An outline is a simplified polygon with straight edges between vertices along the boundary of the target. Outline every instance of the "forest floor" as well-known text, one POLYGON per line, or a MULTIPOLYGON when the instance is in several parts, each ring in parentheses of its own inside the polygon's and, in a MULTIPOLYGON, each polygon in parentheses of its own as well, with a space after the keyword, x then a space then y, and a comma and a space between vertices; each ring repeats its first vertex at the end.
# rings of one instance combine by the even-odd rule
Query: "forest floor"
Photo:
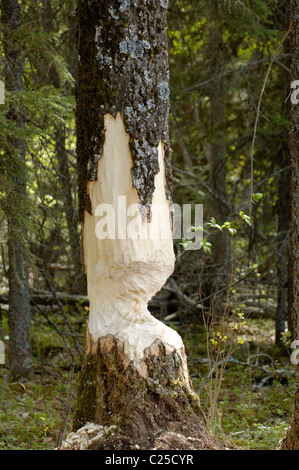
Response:
MULTIPOLYGON (((288 427, 292 412, 295 387, 292 365, 288 356, 280 353, 274 346, 274 321, 270 319, 249 319, 243 327, 243 344, 238 344, 233 353, 233 361, 229 361, 225 368, 218 395, 215 389, 215 374, 210 378, 207 357, 207 347, 206 334, 203 325, 188 325, 170 324, 183 336, 189 363, 189 368, 195 389, 200 395, 203 410, 208 417, 211 400, 217 396, 214 415, 211 425, 219 438, 230 445, 242 450, 275 450, 288 427)), ((32 348, 34 356, 34 375, 25 382, 10 382, 6 366, 0 366, 0 450, 53 450, 59 447, 62 438, 69 432, 76 395, 76 385, 81 362, 79 355, 72 345, 72 337, 62 337, 58 330, 64 321, 57 312, 53 316, 58 331, 43 316, 35 312, 32 324, 32 348)), ((81 308, 72 318, 74 327, 83 346, 84 338, 84 319, 81 308)), ((7 320, 4 314, 2 328, 7 335, 7 320)), ((216 366, 221 369, 221 362, 216 366)))

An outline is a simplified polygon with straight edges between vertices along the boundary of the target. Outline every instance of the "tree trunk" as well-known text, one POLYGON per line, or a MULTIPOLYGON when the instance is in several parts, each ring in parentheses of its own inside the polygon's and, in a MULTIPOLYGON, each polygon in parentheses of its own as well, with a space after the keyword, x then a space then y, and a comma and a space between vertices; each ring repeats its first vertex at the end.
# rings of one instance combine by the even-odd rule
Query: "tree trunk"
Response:
MULTIPOLYGON (((299 331, 299 104, 292 104, 291 110, 292 126, 290 134, 291 138, 292 191, 292 223, 293 241, 292 245, 293 255, 292 266, 293 264, 293 296, 292 315, 294 334, 295 346, 298 351, 299 331)), ((296 386, 293 415, 291 424, 283 440, 280 445, 280 449, 285 450, 299 450, 299 369, 298 354, 294 354, 296 360, 294 361, 296 382, 296 386)), ((291 81, 298 80, 299 46, 299 0, 291 0, 291 19, 292 23, 291 40, 292 61, 291 68, 291 81)))
MULTIPOLYGON (((225 102, 223 94, 223 79, 220 78, 223 71, 224 63, 223 50, 224 46, 221 29, 219 29, 219 21, 217 25, 212 14, 211 14, 207 45, 209 58, 208 62, 211 72, 216 78, 209 92, 209 99, 210 103, 209 110, 210 130, 211 134, 209 138, 210 142, 208 155, 210 188, 217 198, 212 195, 209 200, 209 212, 216 220, 219 225, 223 224, 229 217, 227 206, 226 155, 226 145, 223 128, 223 124, 225 120, 225 102)), ((229 284, 231 271, 231 249, 230 236, 227 231, 222 232, 216 231, 211 239, 212 247, 213 269, 209 278, 209 290, 208 295, 219 290, 224 286, 229 284)))
MULTIPOLYGON (((30 309, 29 286, 29 269, 24 246, 25 234, 24 228, 17 217, 12 214, 8 219, 9 284, 9 348, 8 359, 13 378, 17 379, 30 373, 32 369, 32 364, 30 342, 30 309), (19 236, 19 231, 23 232, 23 236, 19 236)), ((20 48, 9 38, 4 40, 5 65, 5 86, 8 91, 22 91, 22 85, 23 67, 20 48)), ((16 31, 20 26, 20 8, 17 0, 4 0, 1 4, 3 24, 7 33, 11 31, 16 31)), ((13 121, 22 129, 25 125, 25 112, 15 110, 14 106, 9 107, 8 118, 13 121)), ((14 179, 15 186, 14 191, 22 197, 26 196, 26 179, 17 175, 14 179)), ((18 153, 21 160, 25 161, 25 141, 17 138, 10 142, 18 153)))
POLYGON ((59 166, 58 170, 59 179, 61 186, 62 198, 64 205, 69 238, 71 264, 75 271, 73 288, 74 284, 78 286, 80 280, 82 285, 82 275, 83 271, 81 259, 80 242, 80 236, 78 232, 78 216, 73 199, 69 167, 69 163, 66 145, 65 129, 61 127, 55 132, 55 148, 59 166))
MULTIPOLYGON (((288 300, 289 296, 288 289, 288 270, 290 235, 289 236, 290 222, 289 212, 290 189, 290 170, 286 170, 281 173, 279 184, 278 215, 278 226, 277 241, 278 245, 277 266, 277 280, 278 284, 277 303, 275 318, 275 344, 283 347, 282 339, 282 335, 286 330, 288 318, 288 300)), ((283 166, 287 166, 288 159, 284 156, 286 151, 283 147, 281 150, 283 166)))
POLYGON ((219 448, 219 444, 206 430, 198 396, 194 393, 188 372, 183 343, 178 334, 150 315, 146 304, 172 273, 174 266, 171 208, 171 176, 168 125, 169 98, 165 0, 111 0, 108 4, 98 0, 78 1, 79 56, 77 100, 77 119, 80 214, 83 222, 83 244, 90 308, 87 326, 85 359, 81 374, 73 430, 62 445, 62 449, 163 449, 219 448))
MULTIPOLYGON (((292 289, 291 276, 292 276, 290 259, 291 249, 291 215, 290 202, 291 194, 290 189, 291 173, 290 168, 291 164, 290 159, 290 149, 287 141, 282 136, 281 140, 282 144, 277 149, 277 165, 283 170, 279 178, 277 212, 278 218, 277 237, 278 251, 276 264, 277 272, 277 282, 278 286, 277 293, 277 303, 275 319, 275 344, 279 346, 282 351, 286 348, 282 340, 286 328, 290 326, 290 306, 292 303, 292 289)), ((281 4, 280 13, 277 19, 280 23, 284 24, 285 31, 289 29, 290 9, 289 0, 284 0, 281 4)), ((290 76, 283 70, 280 71, 281 83, 285 96, 289 96, 290 76)), ((286 119, 290 118, 290 101, 287 101, 282 109, 285 115, 286 119)), ((284 51, 286 55, 290 55, 290 41, 288 36, 284 43, 284 51)), ((291 59, 287 59, 287 66, 290 67, 291 59)))
MULTIPOLYGON (((54 136, 56 157, 58 162, 58 177, 60 185, 69 238, 70 255, 71 263, 75 271, 73 283, 74 289, 80 287, 79 284, 83 284, 82 279, 82 259, 80 247, 81 243, 78 228, 78 216, 73 197, 73 190, 69 167, 69 160, 66 145, 66 134, 64 126, 59 125, 55 131, 54 136)), ((42 0, 43 9, 42 10, 42 20, 44 31, 49 34, 55 31, 53 20, 53 12, 51 0, 42 0)), ((57 69, 53 66, 48 70, 50 82, 56 88, 60 88, 60 79, 57 69)), ((71 23, 72 19, 68 21, 71 23)))

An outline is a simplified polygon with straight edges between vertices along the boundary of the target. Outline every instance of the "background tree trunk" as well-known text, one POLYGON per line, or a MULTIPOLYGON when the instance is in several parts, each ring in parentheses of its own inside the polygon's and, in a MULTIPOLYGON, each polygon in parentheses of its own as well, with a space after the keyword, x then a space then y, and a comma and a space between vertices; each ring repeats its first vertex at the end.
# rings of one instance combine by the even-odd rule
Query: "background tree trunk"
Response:
MULTIPOLYGON (((80 247, 81 243, 80 239, 80 235, 78 231, 78 215, 73 198, 73 190, 69 167, 69 159, 66 146, 66 131, 64 126, 61 125, 56 128, 54 135, 56 157, 58 161, 58 173, 67 226, 70 251, 70 257, 71 263, 74 269, 74 274, 73 285, 74 289, 80 288, 80 281, 82 285, 82 273, 83 269, 81 252, 80 247)), ((53 17, 53 12, 51 0, 42 0, 43 7, 42 12, 42 20, 44 31, 49 34, 55 32, 53 17)), ((50 82, 55 88, 60 89, 60 78, 57 69, 52 65, 49 69, 49 74, 50 82)), ((73 77, 75 75, 74 64, 73 66, 74 58, 72 62, 70 59, 70 66, 73 77)), ((73 20, 68 18, 68 22, 71 26, 73 20)))
MULTIPOLYGON (((19 219, 12 215, 8 217, 9 284, 9 350, 8 359, 13 378, 16 379, 29 374, 32 369, 32 364, 30 342, 30 309, 29 286, 29 273, 25 247, 25 231, 19 219)), ((21 51, 16 42, 4 40, 5 62, 5 85, 7 90, 20 92, 22 89, 23 67, 21 51)), ((1 4, 3 25, 6 31, 16 31, 20 26, 20 8, 17 0, 4 0, 1 4)), ((13 121, 22 129, 25 125, 25 113, 17 110, 11 104, 7 118, 13 121)), ((15 191, 23 198, 26 194, 26 181, 23 175, 13 175, 15 184, 15 191)), ((25 141, 17 138, 10 142, 21 160, 25 161, 25 141)))
MULTIPOLYGON (((282 335, 285 331, 288 323, 288 301, 289 297, 288 274, 289 251, 290 237, 289 233, 290 229, 290 210, 289 206, 290 200, 290 171, 285 169, 280 176, 279 188, 278 211, 278 227, 277 240, 278 244, 277 267, 277 280, 278 284, 277 303, 275 318, 275 344, 282 346, 282 335)), ((288 158, 285 157, 286 150, 282 148, 283 158, 283 165, 286 166, 288 162, 288 158)))
POLYGON ((78 232, 78 216, 73 199, 70 174, 69 167, 69 163, 66 145, 65 129, 62 127, 55 132, 55 144, 56 154, 58 161, 59 177, 66 218, 69 240, 71 264, 74 268, 74 282, 73 286, 78 285, 80 280, 82 284, 82 271, 83 273, 80 245, 80 236, 78 232))
MULTIPOLYGON (((292 225, 293 241, 292 245, 293 255, 293 296, 292 315, 294 334, 293 340, 299 340, 299 105, 292 104, 291 110, 292 126, 290 135, 291 139, 292 190, 292 225)), ((299 363, 297 358, 295 366, 296 386, 293 415, 291 424, 283 440, 280 445, 280 449, 285 450, 299 450, 299 363)), ((292 59, 291 70, 291 81, 299 79, 298 73, 299 53, 299 0, 291 0, 291 19, 292 23, 291 40, 292 59)), ((297 350, 299 345, 296 345, 297 350)))
MULTIPOLYGON (((290 307, 292 303, 292 290, 290 258, 291 250, 291 209, 290 205, 291 193, 290 183, 291 179, 290 147, 282 134, 281 143, 277 150, 277 162, 281 169, 283 170, 279 178, 277 212, 278 217, 277 236, 278 251, 276 264, 277 268, 277 282, 278 286, 277 293, 277 303, 275 319, 275 344, 284 349, 286 349, 282 341, 284 332, 288 326, 292 332, 293 326, 290 327, 290 307)), ((290 9, 289 1, 283 1, 280 10, 280 17, 277 19, 285 25, 285 31, 289 29, 290 9)), ((285 96, 289 96, 290 76, 284 70, 280 72, 282 86, 285 96)), ((288 100, 284 105, 282 109, 287 118, 290 118, 290 101, 288 100)), ((290 41, 288 37, 284 43, 284 53, 290 55, 290 41)), ((287 64, 290 68, 291 59, 287 59, 287 64)))
MULTIPOLYGON (((218 26, 214 16, 211 12, 207 45, 209 58, 208 62, 211 72, 211 76, 217 77, 213 83, 209 91, 209 98, 210 104, 209 108, 210 132, 210 144, 208 148, 209 178, 210 186, 213 195, 209 199, 209 212, 216 220, 218 224, 222 224, 229 218, 227 199, 226 166, 226 144, 224 128, 225 116, 225 92, 223 79, 221 79, 225 64, 224 55, 224 46, 221 28, 218 26), (217 194, 217 198, 213 196, 217 194)), ((224 286, 229 284, 231 271, 231 249, 230 236, 227 231, 221 232, 216 231, 211 241, 212 247, 213 268, 209 280, 210 283, 208 295, 219 290, 224 286)))
MULTIPOLYGON (((162 286, 173 271, 174 261, 171 214, 171 173, 168 128, 169 97, 166 25, 166 1, 155 0, 141 1, 111 0, 108 5, 98 0, 87 2, 80 0, 78 4, 79 38, 79 55, 77 103, 77 119, 80 214, 83 222, 84 255, 90 307, 86 338, 86 353, 79 386, 77 404, 73 427, 75 432, 67 437, 61 448, 120 449, 140 449, 219 448, 218 444, 205 427, 198 396, 194 393, 188 372, 183 343, 178 334, 150 315, 147 309, 147 302, 162 286), (125 206, 117 213, 116 238, 100 236, 99 206, 104 203, 116 210, 120 199, 125 206), (134 205, 138 209, 134 215, 139 229, 132 231, 136 238, 128 236, 129 224, 126 215, 134 205), (150 237, 150 231, 164 228, 168 236, 150 237), (159 203, 167 210, 161 216, 158 211, 159 203), (91 432, 88 440, 81 440, 91 432)), ((106 234, 111 235, 114 230, 112 213, 111 219, 107 216, 106 234)))

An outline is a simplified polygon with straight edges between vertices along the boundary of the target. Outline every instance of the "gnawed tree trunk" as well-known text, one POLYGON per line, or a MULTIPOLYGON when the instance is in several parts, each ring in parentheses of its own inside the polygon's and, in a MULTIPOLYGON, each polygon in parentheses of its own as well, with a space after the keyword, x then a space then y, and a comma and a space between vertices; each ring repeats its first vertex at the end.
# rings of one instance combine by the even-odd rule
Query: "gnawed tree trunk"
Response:
MULTIPOLYGON (((292 188, 291 186, 292 202, 292 251, 293 257, 292 261, 293 271, 293 300, 292 309, 293 331, 293 338, 296 342, 295 347, 298 352, 299 332, 299 104, 292 103, 291 108, 292 127, 290 132, 291 144, 292 188)), ((296 381, 296 386, 293 415, 291 424, 285 436, 280 445, 280 450, 299 450, 299 368, 298 353, 294 352, 294 362, 296 381)), ((299 79, 298 65, 299 61, 299 0, 291 0, 291 19, 292 23, 291 40, 292 63, 291 64, 291 80, 294 81, 299 79)))
MULTIPOLYGON (((24 226, 18 217, 13 210, 7 211, 8 227, 8 245, 9 267, 8 277, 9 283, 9 345, 8 360, 13 379, 19 379, 24 376, 29 375, 32 371, 32 361, 30 341, 30 307, 29 284, 29 273, 28 262, 24 245, 26 236, 24 226)), ((17 31, 20 26, 20 8, 18 0, 6 0, 1 2, 2 21, 4 26, 5 80, 5 86, 8 91, 22 92, 23 66, 21 50, 16 41, 12 40, 8 33, 17 31)), ((14 194, 23 199, 26 195, 26 181, 24 175, 11 175, 14 182, 14 194)), ((24 129, 25 123, 25 112, 17 111, 14 106, 10 105, 7 117, 19 127, 24 129)), ((25 160, 25 141, 19 137, 10 141, 13 150, 24 163, 25 160)), ((9 155, 12 161, 13 156, 9 155)), ((12 196, 12 206, 14 197, 12 196)))
POLYGON ((80 61, 78 70, 77 117, 80 214, 83 219, 83 245, 90 306, 86 338, 86 354, 81 374, 72 433, 64 441, 62 449, 83 449, 218 448, 219 444, 206 430, 198 396, 194 393, 188 372, 184 346, 179 335, 149 314, 147 302, 162 286, 174 269, 174 258, 172 236, 170 155, 168 129, 169 91, 166 28, 166 14, 167 2, 163 0, 112 0, 106 3, 99 0, 85 1, 79 0, 78 7, 80 61))

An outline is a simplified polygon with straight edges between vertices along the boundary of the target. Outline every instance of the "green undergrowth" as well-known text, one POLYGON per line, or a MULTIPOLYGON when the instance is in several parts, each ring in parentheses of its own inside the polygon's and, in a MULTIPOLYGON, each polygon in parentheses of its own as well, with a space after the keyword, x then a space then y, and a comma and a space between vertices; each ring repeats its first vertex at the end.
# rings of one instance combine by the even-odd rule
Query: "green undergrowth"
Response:
MULTIPOLYGON (((247 324, 243 331, 244 343, 236 348, 233 354, 233 362, 229 361, 225 369, 217 402, 216 419, 214 423, 213 430, 217 436, 229 445, 242 450, 276 450, 290 422, 293 409, 295 388, 295 382, 292 364, 288 356, 280 353, 278 349, 274 347, 274 329, 273 320, 247 320, 247 324)), ((191 328, 183 334, 188 355, 189 369, 195 389, 200 395, 202 408, 207 416, 210 404, 210 393, 207 380, 210 370, 206 361, 205 346, 205 331, 200 328, 191 328)))
MULTIPOLYGON (((287 428, 292 414, 295 386, 292 366, 288 356, 280 354, 274 347, 274 322, 270 320, 248 320, 243 332, 244 343, 237 346, 232 358, 237 362, 229 362, 225 370, 217 403, 217 418, 214 428, 216 435, 229 445, 244 450, 268 450, 276 449, 287 428)), ((54 450, 59 445, 61 438, 70 432, 76 395, 77 380, 81 362, 70 336, 65 342, 60 334, 43 318, 36 315, 34 319, 32 333, 33 337, 34 373, 32 377, 22 382, 10 382, 8 371, 4 366, 0 366, 0 450, 54 450)), ((190 372, 195 390, 200 396, 201 405, 204 413, 208 414, 210 399, 207 385, 209 370, 207 360, 205 332, 203 326, 191 325, 187 326, 171 325, 181 333, 186 347, 190 372)), ((70 320, 84 347, 82 337, 85 322, 78 321, 85 312, 77 312, 70 320)), ((56 314, 52 316, 58 329, 63 329, 63 320, 56 314)), ((4 333, 8 334, 4 319, 4 333)))
MULTIPOLYGON (((33 356, 33 374, 28 378, 17 382, 12 380, 8 370, 4 365, 0 365, 0 450, 55 450, 63 437, 70 429, 73 403, 75 398, 77 374, 80 367, 80 359, 73 342, 69 334, 62 335, 61 332, 68 333, 63 318, 56 312, 47 315, 52 324, 47 321, 45 317, 35 313, 32 319, 31 343, 33 356)), ((84 324, 84 312, 77 312, 75 316, 70 315, 70 322, 79 341, 82 341, 82 324, 84 324), (83 322, 78 322, 82 314, 83 322)), ((9 334, 6 315, 2 319, 2 328, 6 338, 9 334)))
POLYGON ((0 373, 1 394, 0 399, 0 450, 50 450, 56 448, 65 426, 69 427, 68 419, 70 402, 72 401, 73 379, 73 375, 71 371, 57 371, 53 374, 46 370, 41 374, 36 373, 32 379, 24 382, 13 382, 7 383, 7 372, 2 369, 0 373))

